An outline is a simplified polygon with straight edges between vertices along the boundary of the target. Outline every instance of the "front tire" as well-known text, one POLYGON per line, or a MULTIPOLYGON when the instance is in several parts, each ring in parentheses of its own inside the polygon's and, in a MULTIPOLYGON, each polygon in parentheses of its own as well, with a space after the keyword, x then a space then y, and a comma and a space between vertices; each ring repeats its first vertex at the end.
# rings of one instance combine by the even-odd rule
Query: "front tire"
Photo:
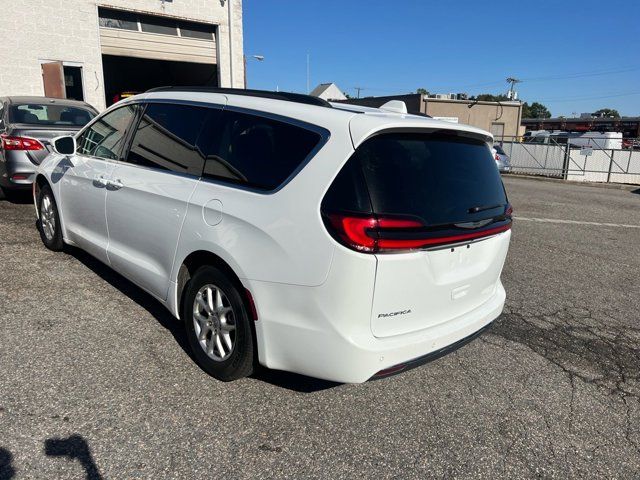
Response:
POLYGON ((38 228, 43 244, 49 249, 53 251, 59 251, 63 250, 64 246, 58 210, 55 198, 49 185, 45 185, 39 190, 38 201, 38 209, 39 215, 38 224, 38 228))
POLYGON ((187 284, 184 298, 182 316, 184 320, 188 340, 193 353, 200 366, 208 373, 217 379, 224 381, 230 381, 249 376, 253 371, 255 357, 253 335, 248 314, 239 288, 224 272, 214 266, 204 266, 197 270, 187 284))

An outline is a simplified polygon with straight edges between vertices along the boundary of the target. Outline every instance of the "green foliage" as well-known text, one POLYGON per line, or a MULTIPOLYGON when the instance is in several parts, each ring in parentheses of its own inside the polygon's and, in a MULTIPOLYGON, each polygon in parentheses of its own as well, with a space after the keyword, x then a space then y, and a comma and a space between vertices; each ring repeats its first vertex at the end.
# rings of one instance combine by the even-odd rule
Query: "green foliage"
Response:
POLYGON ((522 118, 543 118, 541 119, 551 118, 551 113, 546 106, 538 102, 533 102, 530 106, 526 101, 523 106, 522 118))
POLYGON ((607 117, 620 118, 620 115, 618 111, 614 109, 606 108, 602 108, 593 113, 595 114, 593 115, 607 117))
POLYGON ((429 95, 429 93, 426 89, 422 88, 418 88, 416 91, 417 94, 429 95))

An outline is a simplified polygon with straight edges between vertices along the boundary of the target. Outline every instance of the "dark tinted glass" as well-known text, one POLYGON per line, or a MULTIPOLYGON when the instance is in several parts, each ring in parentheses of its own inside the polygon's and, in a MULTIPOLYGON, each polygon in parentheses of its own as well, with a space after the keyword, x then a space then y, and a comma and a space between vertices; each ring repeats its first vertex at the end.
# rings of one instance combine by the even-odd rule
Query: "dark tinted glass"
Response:
POLYGON ((322 211, 327 214, 332 213, 359 213, 364 214, 372 212, 371 205, 361 167, 357 161, 348 161, 332 183, 323 200, 322 205, 322 211))
POLYGON ((200 24, 188 22, 181 22, 179 25, 180 29, 180 33, 182 37, 186 37, 203 39, 212 40, 215 26, 211 25, 200 24))
POLYGON ((507 202, 505 191, 489 147, 482 141, 453 136, 421 134, 387 134, 372 138, 361 145, 353 156, 354 160, 360 162, 366 181, 374 212, 381 215, 394 215, 414 217, 431 226, 474 221, 494 216, 503 212, 507 202), (482 212, 470 213, 473 207, 482 207, 482 212))
POLYGON ((141 16, 140 19, 141 28, 143 32, 156 33, 169 35, 173 35, 177 36, 177 22, 171 19, 166 19, 158 17, 146 16, 141 16))
POLYGON ((80 127, 86 125, 96 114, 92 111, 81 108, 69 106, 53 104, 22 104, 18 105, 12 105, 10 109, 10 122, 15 123, 38 125, 57 125, 62 126, 66 125, 80 127))
POLYGON ((496 151, 497 153, 501 155, 505 155, 505 153, 503 149, 500 145, 493 145, 493 147, 496 151))
POLYGON ((209 111, 205 108, 182 105, 164 104, 150 104, 146 109, 138 125, 127 160, 131 163, 144 166, 163 169, 200 176, 204 165, 204 156, 195 144, 197 140, 209 111))
POLYGON ((321 139, 319 134, 291 124, 259 116, 231 111, 225 111, 222 116, 222 124, 213 131, 208 128, 202 135, 210 139, 220 138, 217 146, 213 144, 207 150, 209 154, 205 167, 205 176, 219 178, 265 190, 272 190, 280 186, 304 161, 321 139))
POLYGON ((122 154, 125 140, 126 132, 138 107, 135 105, 127 105, 110 112, 97 120, 94 124, 84 131, 77 141, 79 154, 86 155, 108 159, 120 159, 122 154))
POLYGON ((137 31, 138 29, 137 19, 135 14, 115 10, 99 9, 99 25, 102 27, 114 28, 137 31))

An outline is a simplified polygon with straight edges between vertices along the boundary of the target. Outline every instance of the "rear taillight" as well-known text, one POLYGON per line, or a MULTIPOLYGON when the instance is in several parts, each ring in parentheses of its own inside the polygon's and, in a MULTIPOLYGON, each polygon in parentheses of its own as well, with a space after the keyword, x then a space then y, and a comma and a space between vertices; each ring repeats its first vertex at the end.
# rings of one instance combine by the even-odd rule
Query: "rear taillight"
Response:
POLYGON ((44 149, 44 145, 36 139, 31 138, 27 137, 15 136, 11 136, 4 134, 0 135, 1 145, 4 150, 14 150, 31 151, 40 150, 44 149))
POLYGON ((466 232, 452 228, 436 231, 429 229, 419 221, 384 217, 366 216, 361 217, 337 214, 331 214, 327 216, 330 226, 335 237, 345 245, 360 252, 369 253, 409 250, 439 246, 481 238, 493 235, 509 230, 511 226, 511 218, 505 215, 497 225, 489 228, 481 228, 466 232))
POLYGON ((497 161, 500 161, 499 153, 498 155, 496 152, 495 156, 495 160, 497 161))

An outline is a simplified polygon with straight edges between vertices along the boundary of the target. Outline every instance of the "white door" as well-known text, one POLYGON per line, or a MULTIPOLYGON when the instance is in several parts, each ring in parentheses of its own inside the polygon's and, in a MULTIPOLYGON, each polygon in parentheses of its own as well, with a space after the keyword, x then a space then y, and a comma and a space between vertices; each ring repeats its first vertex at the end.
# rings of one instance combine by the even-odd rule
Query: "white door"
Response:
POLYGON ((67 233, 70 240, 103 262, 108 263, 107 252, 108 237, 105 212, 107 186, 115 165, 114 160, 118 160, 122 154, 127 130, 134 116, 134 106, 124 106, 98 119, 78 137, 78 148, 76 154, 70 157, 66 170, 60 175, 61 207, 67 233))
POLYGON ((198 136, 208 118, 217 115, 220 110, 195 106, 160 103, 151 103, 146 108, 137 127, 126 162, 119 162, 112 175, 112 181, 108 188, 106 213, 110 239, 108 253, 111 264, 115 269, 158 298, 166 299, 178 239, 186 213, 189 200, 202 174, 204 158, 198 145, 198 136))

